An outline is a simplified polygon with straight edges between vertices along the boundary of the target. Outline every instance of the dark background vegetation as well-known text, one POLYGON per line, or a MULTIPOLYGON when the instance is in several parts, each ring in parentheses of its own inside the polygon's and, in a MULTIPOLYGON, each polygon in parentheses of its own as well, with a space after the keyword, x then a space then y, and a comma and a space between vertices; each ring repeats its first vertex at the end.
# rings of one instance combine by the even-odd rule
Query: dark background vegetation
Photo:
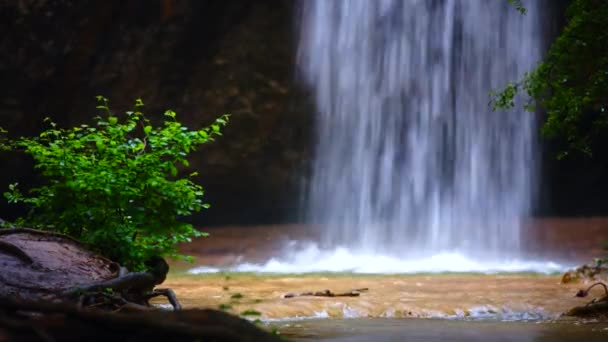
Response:
MULTIPOLYGON (((213 207, 194 219, 200 225, 275 223, 297 220, 298 195, 310 158, 313 111, 306 94, 295 81, 294 62, 296 57, 295 2, 288 0, 104 0, 0 0, 0 76, 2 87, 0 94, 0 123, 12 136, 37 134, 43 126, 42 119, 49 115, 62 126, 90 122, 95 112, 95 95, 102 94, 110 99, 110 105, 117 111, 127 110, 136 98, 143 98, 149 116, 160 115, 167 108, 175 110, 186 125, 194 129, 207 124, 223 113, 232 113, 231 122, 220 139, 196 153, 191 164, 200 174, 199 182, 206 188, 206 199, 213 207)), ((607 148, 597 149, 592 158, 581 155, 559 161, 554 158, 561 147, 558 142, 544 140, 540 198, 537 216, 608 215, 608 204, 604 199, 608 189, 607 148)), ((26 157, 5 153, 0 156, 0 190, 4 191, 9 183, 34 184, 38 181, 31 169, 33 164, 26 157)), ((551 10, 553 20, 547 23, 547 36, 556 36, 563 21, 563 1, 555 1, 551 10)), ((0 201, 0 217, 12 219, 22 210, 0 201)))

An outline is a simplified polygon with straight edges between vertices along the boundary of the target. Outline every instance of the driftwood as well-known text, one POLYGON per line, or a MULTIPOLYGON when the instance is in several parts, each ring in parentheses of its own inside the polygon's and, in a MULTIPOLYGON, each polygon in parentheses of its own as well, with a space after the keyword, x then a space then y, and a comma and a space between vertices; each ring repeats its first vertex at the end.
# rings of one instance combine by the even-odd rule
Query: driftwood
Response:
POLYGON ((0 340, 19 341, 163 341, 281 341, 278 337, 262 330, 246 320, 215 310, 186 310, 178 312, 158 311, 133 314, 113 313, 105 311, 82 308, 70 304, 60 303, 22 301, 6 298, 0 298, 0 340))
POLYGON ((568 316, 583 317, 594 316, 604 316, 608 317, 608 287, 602 282, 596 282, 590 286, 586 289, 582 289, 577 292, 575 296, 578 297, 586 297, 589 295, 589 291, 594 287, 598 286, 603 287, 604 291, 604 296, 597 298, 595 298, 590 302, 583 306, 578 306, 571 309, 563 315, 568 316))
POLYGON ((284 294, 284 298, 291 298, 303 296, 329 297, 358 297, 361 293, 370 290, 367 288, 360 288, 358 289, 354 289, 346 292, 336 293, 330 291, 326 289, 326 290, 314 292, 305 292, 297 294, 291 293, 284 294))

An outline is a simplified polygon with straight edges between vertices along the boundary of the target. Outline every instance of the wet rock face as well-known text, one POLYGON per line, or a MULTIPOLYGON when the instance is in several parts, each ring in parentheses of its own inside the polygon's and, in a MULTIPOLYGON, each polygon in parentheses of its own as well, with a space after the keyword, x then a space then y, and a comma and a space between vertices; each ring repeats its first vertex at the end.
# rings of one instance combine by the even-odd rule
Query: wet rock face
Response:
MULTIPOLYGON (((0 125, 13 134, 34 134, 41 129, 43 117, 50 116, 62 125, 86 123, 96 114, 94 96, 100 93, 109 98, 115 111, 127 111, 135 98, 143 98, 148 116, 159 118, 165 109, 172 108, 188 126, 197 127, 209 123, 222 113, 232 113, 232 119, 222 138, 194 154, 191 164, 201 175, 199 181, 207 190, 206 198, 213 206, 198 219, 201 224, 222 223, 272 222, 286 219, 295 207, 295 195, 308 154, 308 139, 311 122, 310 107, 300 101, 293 80, 294 47, 293 2, 286 0, 245 2, 237 0, 180 1, 166 0, 95 1, 91 0, 22 0, 0 3, 0 30, 6 33, 0 39, 0 73, 5 91, 0 94, 0 125)), ((28 160, 5 155, 0 162, 15 166, 0 170, 0 190, 10 182, 32 183, 33 179, 28 160)), ((10 218, 15 212, 2 203, 0 211, 10 218)))

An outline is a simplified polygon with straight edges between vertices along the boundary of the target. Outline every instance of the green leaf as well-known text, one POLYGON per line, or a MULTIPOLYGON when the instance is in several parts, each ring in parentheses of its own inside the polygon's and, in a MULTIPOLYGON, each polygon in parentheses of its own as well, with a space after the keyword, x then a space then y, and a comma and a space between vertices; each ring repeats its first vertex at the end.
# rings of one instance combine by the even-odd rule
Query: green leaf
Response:
POLYGON ((144 132, 146 135, 150 134, 150 133, 152 130, 152 126, 148 126, 150 125, 144 127, 144 132))
POLYGON ((96 148, 101 151, 102 150, 103 150, 105 146, 104 147, 104 142, 100 139, 99 138, 95 140, 96 148))

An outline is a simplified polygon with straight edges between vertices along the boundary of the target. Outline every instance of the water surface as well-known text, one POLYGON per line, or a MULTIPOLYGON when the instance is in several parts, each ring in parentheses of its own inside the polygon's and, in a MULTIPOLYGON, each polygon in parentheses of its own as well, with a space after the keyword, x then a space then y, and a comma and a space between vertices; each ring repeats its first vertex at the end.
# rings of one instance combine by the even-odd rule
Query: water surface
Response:
POLYGON ((588 323, 584 324, 545 322, 519 322, 469 321, 424 320, 416 319, 401 320, 389 319, 354 319, 352 320, 319 320, 275 325, 283 335, 295 341, 412 341, 416 342, 475 341, 552 342, 603 342, 608 340, 608 323, 588 323))

